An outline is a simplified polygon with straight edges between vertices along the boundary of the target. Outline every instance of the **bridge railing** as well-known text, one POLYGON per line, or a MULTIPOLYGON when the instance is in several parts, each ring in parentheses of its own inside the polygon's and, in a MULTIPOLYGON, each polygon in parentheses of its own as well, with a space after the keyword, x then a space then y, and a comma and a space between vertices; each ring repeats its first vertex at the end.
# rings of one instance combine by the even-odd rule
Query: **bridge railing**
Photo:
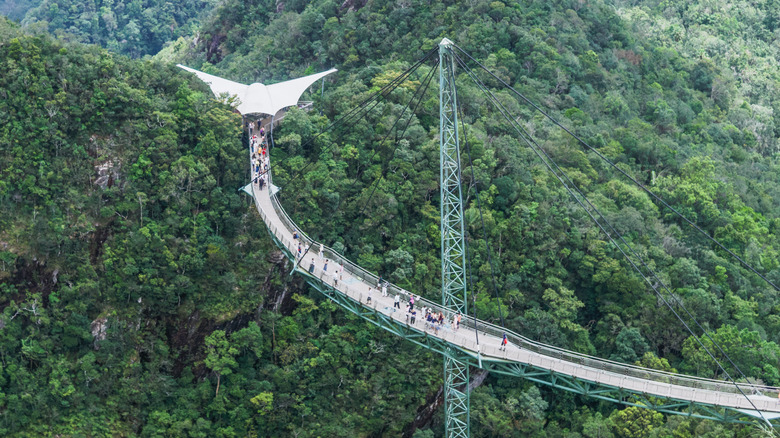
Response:
MULTIPOLYGON (((635 365, 627 364, 571 351, 535 341, 507 329, 482 320, 474 321, 473 317, 462 315, 461 330, 477 331, 480 337, 479 342, 482 346, 488 343, 498 344, 505 333, 510 344, 542 355, 606 372, 653 381, 700 389, 739 394, 741 389, 745 394, 760 394, 772 393, 776 396, 780 388, 743 382, 738 382, 739 390, 732 382, 720 380, 704 378, 650 369, 635 365)), ((448 321, 452 321, 454 317, 452 310, 443 308, 440 304, 434 303, 427 299, 415 296, 415 306, 422 306, 431 308, 435 312, 442 312, 448 321)), ((391 294, 398 293, 408 298, 409 292, 397 286, 390 284, 387 292, 391 294)))
MULTIPOLYGON (((477 323, 479 334, 488 334, 500 339, 505 333, 510 344, 553 358, 610 373, 642 379, 699 389, 739 394, 740 390, 746 394, 761 394, 772 393, 776 396, 780 388, 743 382, 738 382, 739 389, 732 383, 728 381, 704 378, 645 368, 640 366, 622 363, 571 351, 565 349, 534 341, 516 333, 478 319, 477 323)), ((465 325, 473 330, 475 325, 473 319, 469 318, 465 325)))
MULTIPOLYGON (((505 333, 509 342, 514 346, 549 357, 608 373, 629 377, 698 389, 739 394, 740 390, 746 394, 771 394, 775 396, 780 392, 780 388, 741 382, 738 383, 739 389, 731 382, 672 373, 613 361, 567 350, 535 341, 511 331, 482 320, 477 320, 476 325, 474 319, 462 314, 461 330, 477 330, 482 345, 489 343, 497 344, 505 333)), ((322 245, 323 257, 332 261, 334 270, 341 263, 347 273, 369 285, 378 285, 379 277, 366 270, 327 246, 322 245)), ((271 196, 271 204, 289 234, 296 230, 303 245, 309 243, 310 247, 307 257, 319 257, 320 242, 313 239, 300 229, 284 210, 276 196, 271 196)), ((442 312, 448 322, 454 321, 454 311, 415 294, 415 309, 427 307, 438 313, 442 312)), ((388 282, 388 294, 392 296, 399 294, 406 303, 413 294, 397 285, 388 282)), ((292 253, 296 252, 292 242, 284 241, 292 253)), ((279 236, 278 230, 267 220, 273 234, 279 236)))

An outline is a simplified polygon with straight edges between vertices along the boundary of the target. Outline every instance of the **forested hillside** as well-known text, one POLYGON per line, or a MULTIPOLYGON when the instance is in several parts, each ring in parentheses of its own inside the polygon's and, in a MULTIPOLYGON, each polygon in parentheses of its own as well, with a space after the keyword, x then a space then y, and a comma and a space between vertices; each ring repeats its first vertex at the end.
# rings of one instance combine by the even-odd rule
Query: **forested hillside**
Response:
MULTIPOLYGON (((604 4, 585 2, 255 1, 228 0, 218 5, 191 37, 163 50, 156 61, 134 61, 98 48, 60 42, 46 35, 28 36, 9 22, 0 24, 0 247, 3 313, 0 322, 0 428, 5 435, 32 436, 60 434, 170 436, 441 436, 441 409, 429 417, 423 409, 434 402, 441 383, 441 359, 380 331, 309 292, 275 251, 251 205, 235 191, 249 178, 238 117, 193 77, 171 66, 170 59, 235 80, 273 82, 336 66, 340 73, 312 98, 323 113, 291 111, 276 133, 272 158, 283 204, 307 232, 399 285, 436 300, 439 293, 438 144, 438 90, 430 88, 404 133, 391 127, 430 68, 426 66, 354 126, 313 139, 318 132, 403 71, 447 36, 536 103, 775 283, 780 285, 780 136, 776 7, 770 2, 604 4)), ((507 326, 534 339, 615 360, 716 378, 725 376, 494 109, 462 70, 457 80, 472 158, 464 170, 468 201, 466 215, 475 281, 475 310, 479 317, 499 323, 499 300, 507 326), (473 189, 479 189, 500 299, 496 300, 473 189)), ((654 270, 749 379, 780 386, 780 304, 777 291, 561 131, 486 76, 481 77, 654 270)), ((757 428, 672 416, 585 399, 518 379, 490 376, 472 393, 472 436, 692 437, 758 436, 757 428)), ((85 39, 136 57, 94 29, 85 31, 85 39)), ((163 46, 149 43, 149 54, 163 46)))
POLYGON ((52 436, 78 433, 88 436, 273 436, 275 431, 311 431, 308 417, 323 417, 320 434, 352 436, 386 426, 365 411, 342 417, 332 412, 348 413, 357 404, 400 420, 395 427, 403 427, 415 414, 406 405, 420 406, 439 375, 440 361, 345 315, 328 303, 318 303, 302 294, 301 284, 289 276, 249 203, 235 190, 246 182, 247 175, 237 116, 226 105, 212 100, 205 86, 171 65, 132 61, 93 47, 59 43, 46 36, 26 37, 14 26, 2 21, 0 28, 0 108, 1 122, 0 245, 2 293, 0 432, 5 436, 52 436), (412 367, 419 373, 410 387, 404 370, 412 367))
POLYGON ((28 10, 36 6, 41 0, 0 0, 0 14, 15 20, 21 20, 28 10))
POLYGON ((133 57, 156 54, 166 42, 173 41, 184 35, 191 35, 197 32, 198 20, 210 11, 215 0, 166 1, 154 0, 88 0, 40 0, 24 13, 23 24, 37 29, 43 29, 69 40, 101 45, 113 51, 133 57))

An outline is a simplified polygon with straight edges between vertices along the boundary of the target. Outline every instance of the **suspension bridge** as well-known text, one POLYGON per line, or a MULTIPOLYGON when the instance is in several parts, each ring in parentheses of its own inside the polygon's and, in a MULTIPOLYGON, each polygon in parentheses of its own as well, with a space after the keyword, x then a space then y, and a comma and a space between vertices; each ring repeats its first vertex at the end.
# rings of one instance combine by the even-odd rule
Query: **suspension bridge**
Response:
MULTIPOLYGON (((266 189, 257 184, 257 177, 244 189, 253 197, 256 208, 274 242, 293 264, 293 272, 303 277, 308 284, 341 307, 402 338, 444 356, 445 433, 447 437, 469 436, 469 397, 467 388, 470 368, 484 369, 493 373, 522 378, 592 398, 674 414, 733 423, 763 423, 773 427, 780 425, 780 388, 728 380, 717 380, 661 371, 598 358, 535 341, 507 329, 467 315, 465 244, 462 207, 458 113, 454 69, 461 60, 453 53, 455 45, 445 38, 438 47, 439 56, 441 176, 440 180, 442 227, 442 303, 436 303, 420 297, 419 291, 410 291, 388 283, 386 297, 378 287, 379 277, 347 259, 339 253, 310 237, 288 215, 279 201, 270 168, 266 173, 266 189), (414 296, 414 309, 429 308, 446 316, 441 330, 435 330, 422 317, 413 322, 406 312, 394 306, 395 295, 400 295, 405 303, 414 296), (308 245, 309 252, 299 257, 299 245, 308 245), (459 313, 463 315, 459 328, 455 328, 455 316, 459 313), (341 265, 344 271, 336 278, 333 274, 341 265), (504 335, 509 342, 505 349, 501 346, 504 335), (325 259, 330 261, 328 269, 324 265, 325 259)), ((612 240, 608 224, 599 223, 599 214, 581 192, 573 191, 571 181, 559 176, 564 186, 612 240)), ((554 171, 552 160, 543 152, 536 152, 549 168, 554 171)), ((518 133, 530 146, 534 145, 518 127, 518 133)), ((628 261, 647 279, 635 261, 628 261)))

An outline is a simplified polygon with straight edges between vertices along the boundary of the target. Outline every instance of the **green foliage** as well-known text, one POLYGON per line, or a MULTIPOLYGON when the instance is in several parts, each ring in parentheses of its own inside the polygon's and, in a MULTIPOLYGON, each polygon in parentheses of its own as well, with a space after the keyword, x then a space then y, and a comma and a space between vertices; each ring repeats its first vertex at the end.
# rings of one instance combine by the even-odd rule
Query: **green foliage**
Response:
POLYGON ((233 346, 225 336, 225 332, 221 330, 215 331, 205 339, 205 346, 207 351, 207 355, 204 364, 216 374, 218 378, 216 393, 218 396, 219 390, 220 380, 222 376, 231 374, 238 365, 234 357, 238 354, 238 349, 233 346))
POLYGON ((597 412, 586 421, 583 423, 583 429, 582 433, 585 438, 612 438, 615 436, 612 432, 613 424, 611 418, 604 418, 600 412, 597 412))
POLYGON ((21 20, 29 9, 35 7, 39 2, 39 0, 0 0, 0 14, 14 20, 21 20))
POLYGON ((181 36, 190 34, 197 27, 199 17, 203 17, 213 6, 213 0, 167 2, 144 0, 101 0, 95 1, 61 0, 41 0, 37 6, 26 11, 23 22, 26 27, 43 28, 54 34, 63 34, 82 42, 96 44, 132 57, 155 54, 163 48, 164 44, 181 36))
POLYGON ((639 357, 644 355, 648 351, 648 346, 638 329, 634 328, 623 328, 617 336, 615 343, 615 351, 610 359, 629 363, 637 361, 639 357))
MULTIPOLYGON (((7 22, 0 23, 0 353, 0 408, 18 414, 0 419, 2 434, 37 436, 61 434, 167 436, 400 436, 440 383, 440 359, 373 328, 311 295, 278 264, 259 219, 234 190, 246 183, 246 154, 240 141, 238 118, 225 103, 212 100, 208 88, 168 64, 171 59, 243 82, 274 82, 336 66, 340 74, 307 96, 321 112, 290 111, 275 133, 274 177, 287 210, 306 231, 372 271, 433 300, 440 296, 437 91, 425 93, 405 132, 391 128, 430 67, 426 66, 351 127, 314 137, 447 36, 704 229, 776 282, 780 261, 778 172, 777 9, 775 3, 696 2, 425 2, 239 1, 179 3, 45 0, 26 15, 25 30, 51 31, 134 57, 152 54, 182 35, 152 61, 134 62, 95 48, 56 42, 46 35, 29 36, 7 22)), ((457 85, 473 161, 464 164, 467 229, 477 315, 554 345, 657 369, 718 377, 724 376, 565 191, 460 69, 457 85), (483 233, 473 188, 479 189, 487 237, 483 233), (488 250, 497 274, 494 288, 488 250)), ((750 378, 778 384, 780 326, 775 292, 647 195, 504 91, 490 77, 484 81, 678 297, 750 378)), ((682 422, 639 408, 618 409, 492 375, 472 396, 474 436, 749 436, 753 430, 687 418, 682 422)), ((442 421, 436 417, 416 435, 439 435, 442 421)))
POLYGON ((769 385, 776 386, 780 381, 780 346, 774 343, 763 340, 758 332, 745 329, 740 330, 732 325, 724 325, 708 337, 700 338, 702 346, 692 337, 685 341, 682 353, 684 359, 682 371, 691 372, 705 377, 726 379, 723 371, 704 349, 705 347, 723 363, 722 357, 714 347, 713 340, 718 344, 734 363, 747 376, 764 382, 769 385))
POLYGON ((619 411, 615 411, 610 418, 613 422, 617 436, 627 438, 640 438, 649 436, 653 430, 663 423, 663 414, 650 410, 632 406, 619 411))
POLYGON ((503 385, 492 387, 480 388, 471 395, 472 405, 471 418, 477 432, 475 436, 528 436, 533 433, 541 432, 546 410, 550 405, 542 398, 540 390, 535 386, 524 387, 513 384, 503 385))
POLYGON ((646 368, 654 369, 666 372, 673 373, 677 373, 677 370, 675 368, 671 367, 667 359, 657 357, 653 352, 645 352, 640 361, 635 362, 635 364, 646 368))

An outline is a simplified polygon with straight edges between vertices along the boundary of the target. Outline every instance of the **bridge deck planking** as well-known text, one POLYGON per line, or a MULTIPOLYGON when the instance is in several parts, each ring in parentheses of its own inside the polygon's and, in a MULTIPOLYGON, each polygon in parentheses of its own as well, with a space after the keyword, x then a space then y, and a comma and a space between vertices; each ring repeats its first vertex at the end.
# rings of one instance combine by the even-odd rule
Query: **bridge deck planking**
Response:
MULTIPOLYGON (((499 350, 501 338, 494 333, 479 331, 479 344, 477 344, 474 331, 468 329, 467 324, 462 324, 461 330, 454 330, 450 327, 442 329, 438 337, 448 343, 482 356, 483 360, 502 360, 539 367, 565 376, 647 395, 683 401, 742 410, 757 410, 769 414, 780 414, 780 400, 759 394, 763 392, 777 394, 780 388, 743 384, 739 386, 750 396, 750 403, 742 394, 735 392, 731 382, 666 373, 634 366, 617 364, 625 370, 625 374, 604 370, 616 368, 616 362, 601 360, 602 366, 587 366, 545 355, 511 344, 506 351, 499 350), (660 382, 664 375, 693 382, 690 386, 660 382), (719 391, 694 387, 700 383, 724 387, 724 391, 719 391), (656 380, 634 376, 639 371, 656 378, 656 380)), ((315 259, 314 275, 330 288, 334 289, 363 306, 379 312, 414 330, 434 336, 432 328, 426 330, 423 318, 418 318, 414 325, 406 323, 406 316, 403 309, 393 312, 394 294, 383 297, 376 287, 377 278, 336 254, 332 249, 325 247, 325 256, 319 260, 319 243, 310 239, 296 226, 302 241, 310 242, 310 249, 304 260, 296 263, 295 270, 307 276, 311 258, 315 259), (338 268, 341 259, 346 266, 342 278, 334 288, 331 273, 338 268), (328 272, 322 270, 323 262, 327 257, 332 263, 328 272), (373 289, 371 306, 366 304, 369 286, 373 289), (357 267, 360 272, 352 272, 351 268, 357 267)), ((275 196, 270 195, 270 183, 261 191, 257 184, 252 184, 253 197, 258 211, 269 230, 289 251, 288 257, 297 253, 297 244, 293 238, 292 220, 285 213, 275 196), (286 221, 281 218, 279 212, 285 215, 286 221)), ((415 308, 430 307, 437 309, 437 305, 424 299, 415 302, 415 308)), ((401 302, 404 309, 410 292, 401 290, 405 293, 401 302)), ((479 321, 478 327, 490 327, 490 323, 479 321)), ((463 323, 471 321, 464 314, 463 323)), ((591 362, 595 359, 588 357, 591 362)))

